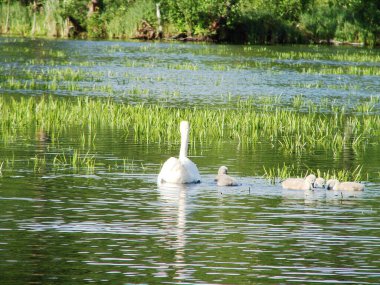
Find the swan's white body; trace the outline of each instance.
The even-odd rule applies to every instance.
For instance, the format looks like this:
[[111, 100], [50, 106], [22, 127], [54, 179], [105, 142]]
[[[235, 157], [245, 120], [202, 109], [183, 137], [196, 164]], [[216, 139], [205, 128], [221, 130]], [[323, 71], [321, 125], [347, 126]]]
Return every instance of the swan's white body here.
[[324, 188], [326, 183], [325, 179], [320, 177], [316, 178], [316, 179], [314, 183], [314, 187], [317, 188]]
[[338, 182], [333, 186], [333, 190], [338, 191], [363, 191], [364, 189], [364, 185], [360, 183], [356, 182]]
[[284, 189], [295, 190], [309, 190], [313, 189], [314, 183], [316, 179], [315, 175], [311, 174], [304, 179], [302, 178], [289, 178], [282, 182], [282, 186]]
[[215, 177], [215, 181], [216, 181], [218, 186], [238, 186], [239, 184], [236, 180], [227, 174], [228, 170], [229, 169], [225, 166], [221, 166], [218, 171], [218, 175]]
[[189, 123], [186, 121], [182, 121], [180, 125], [181, 139], [181, 145], [179, 158], [172, 157], [167, 160], [162, 167], [157, 179], [158, 184], [168, 183], [175, 184], [200, 183], [201, 178], [197, 167], [187, 156], [189, 137]]

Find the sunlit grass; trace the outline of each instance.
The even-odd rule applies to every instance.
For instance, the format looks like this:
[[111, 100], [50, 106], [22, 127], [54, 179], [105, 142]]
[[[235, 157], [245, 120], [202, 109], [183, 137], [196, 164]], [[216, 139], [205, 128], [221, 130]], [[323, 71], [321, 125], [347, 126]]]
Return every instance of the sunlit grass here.
[[37, 172], [41, 172], [42, 170], [42, 169], [46, 168], [46, 156], [44, 155], [40, 155], [36, 154], [33, 158], [30, 159], [34, 161], [34, 171]]
[[[93, 151], [96, 146], [96, 133], [102, 129], [113, 129], [124, 132], [124, 136], [141, 143], [175, 144], [179, 142], [178, 125], [181, 120], [189, 120], [191, 124], [191, 145], [210, 144], [220, 141], [233, 140], [247, 148], [263, 143], [290, 157], [302, 157], [321, 150], [328, 151], [339, 157], [343, 150], [349, 148], [356, 153], [363, 152], [368, 145], [378, 144], [380, 136], [380, 116], [371, 112], [350, 113], [338, 107], [331, 113], [317, 113], [307, 110], [300, 112], [281, 107], [281, 95], [270, 98], [263, 98], [261, 103], [266, 103], [272, 106], [265, 109], [254, 100], [241, 100], [225, 109], [220, 109], [205, 107], [177, 108], [160, 105], [137, 104], [131, 105], [118, 102], [108, 98], [92, 98], [88, 97], [68, 98], [47, 96], [35, 97], [18, 97], [0, 96], [0, 113], [2, 118], [0, 128], [4, 145], [10, 144], [26, 130], [45, 129], [51, 138], [49, 145], [58, 148], [54, 155], [47, 153], [34, 155], [30, 160], [35, 173], [41, 173], [50, 168], [56, 171], [95, 173], [97, 168], [128, 172], [137, 170], [144, 171], [150, 168], [140, 162], [121, 160], [106, 162], [98, 157]], [[348, 170], [334, 169], [320, 173], [315, 169], [307, 170], [325, 178], [334, 177], [340, 180], [364, 180], [366, 175], [361, 172], [361, 168]], [[301, 171], [290, 164], [273, 168], [264, 168], [264, 177], [274, 181], [285, 177], [306, 175], [304, 167]], [[59, 150], [57, 138], [70, 128], [90, 131], [77, 137], [76, 143], [82, 149]], [[0, 157], [2, 173], [14, 168], [14, 158]], [[358, 104], [371, 102], [377, 104], [378, 98], [374, 97]], [[300, 106], [305, 106], [309, 103], [299, 96]], [[318, 108], [325, 108], [328, 104], [323, 100]]]
[[288, 50], [279, 50], [275, 48], [269, 47], [245, 46], [244, 50], [247, 54], [259, 56], [266, 56], [266, 57], [284, 60], [325, 60], [336, 61], [359, 62], [380, 62], [380, 54], [377, 50], [367, 49], [347, 48], [337, 47], [333, 49], [330, 47], [314, 46], [310, 46], [306, 49], [307, 48], [300, 49], [296, 49], [292, 47]]
[[[196, 141], [209, 141], [220, 140], [229, 138], [245, 143], [254, 143], [262, 141], [266, 141], [288, 153], [301, 154], [314, 149], [322, 149], [339, 151], [345, 146], [351, 146], [357, 149], [364, 147], [369, 143], [374, 143], [378, 141], [380, 133], [380, 119], [379, 115], [366, 112], [354, 115], [347, 113], [341, 108], [337, 108], [330, 114], [319, 114], [312, 111], [299, 112], [279, 107], [264, 108], [258, 107], [249, 101], [239, 101], [233, 108], [217, 109], [206, 107], [201, 108], [197, 107], [180, 109], [157, 105], [138, 104], [133, 105], [118, 103], [111, 99], [92, 99], [88, 97], [82, 97], [74, 99], [56, 98], [48, 96], [41, 97], [19, 98], [0, 97], [0, 111], [3, 119], [0, 124], [2, 131], [7, 134], [2, 139], [12, 138], [14, 131], [24, 126], [42, 126], [55, 137], [59, 137], [61, 131], [70, 126], [95, 129], [99, 127], [120, 129], [127, 133], [131, 132], [137, 141], [158, 142], [178, 142], [178, 126], [180, 121], [184, 119], [189, 120], [192, 125], [192, 139]], [[295, 99], [299, 106], [304, 104], [301, 97]], [[273, 101], [280, 100], [274, 96]], [[95, 139], [88, 138], [89, 143]]]
[[353, 65], [347, 66], [336, 66], [328, 65], [324, 64], [324, 65], [317, 66], [319, 65], [314, 66], [304, 67], [301, 69], [302, 73], [307, 73], [326, 74], [330, 74], [341, 75], [345, 74], [363, 76], [363, 75], [372, 76], [379, 76], [380, 74], [380, 70], [378, 66], [351, 66]]

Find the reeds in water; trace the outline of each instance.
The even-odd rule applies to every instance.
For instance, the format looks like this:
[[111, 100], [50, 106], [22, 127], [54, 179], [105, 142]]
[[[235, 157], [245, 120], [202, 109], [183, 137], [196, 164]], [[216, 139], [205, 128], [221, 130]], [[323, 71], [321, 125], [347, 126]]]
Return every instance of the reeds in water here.
[[[265, 108], [256, 105], [251, 101], [240, 101], [229, 108], [222, 109], [191, 107], [177, 108], [160, 105], [137, 104], [133, 105], [118, 102], [110, 98], [94, 98], [86, 97], [68, 98], [48, 96], [34, 97], [20, 97], [0, 96], [0, 113], [2, 119], [0, 123], [1, 138], [5, 145], [14, 141], [25, 130], [43, 128], [50, 136], [52, 145], [65, 129], [72, 128], [89, 130], [88, 135], [78, 136], [78, 143], [82, 148], [93, 147], [96, 143], [96, 132], [100, 129], [112, 129], [124, 131], [125, 135], [140, 143], [148, 142], [161, 143], [179, 143], [178, 126], [181, 120], [189, 120], [191, 124], [191, 144], [210, 144], [218, 141], [233, 140], [248, 148], [253, 147], [259, 143], [265, 143], [293, 157], [301, 157], [319, 150], [328, 151], [338, 156], [346, 149], [351, 149], [356, 153], [363, 152], [367, 146], [378, 143], [380, 136], [380, 115], [369, 112], [362, 112], [354, 115], [338, 108], [333, 114], [309, 112], [300, 112], [276, 106]], [[61, 170], [95, 172], [97, 162], [96, 156], [85, 151], [69, 150], [51, 157], [38, 155], [32, 159], [35, 171], [40, 172], [48, 165], [52, 165], [54, 169]], [[305, 168], [299, 169], [291, 165], [286, 165], [273, 168], [264, 168], [265, 177], [272, 179], [306, 175]], [[336, 170], [320, 173], [324, 178], [334, 177], [340, 180], [360, 180], [364, 178], [360, 167], [350, 171]], [[2, 171], [12, 168], [12, 159], [0, 158]], [[125, 170], [136, 168], [137, 164], [125, 162], [117, 166], [109, 166]], [[276, 102], [281, 99], [274, 97], [269, 102]], [[308, 172], [318, 173], [318, 170], [310, 170], [306, 168]]]
[[263, 167], [264, 173], [263, 177], [267, 179], [273, 184], [290, 177], [298, 177], [303, 178], [310, 174], [314, 174], [318, 177], [322, 177], [326, 179], [337, 179], [340, 181], [363, 181], [369, 178], [362, 172], [363, 165], [359, 165], [352, 169], [341, 169], [339, 170], [335, 169], [324, 171], [319, 170], [321, 169], [313, 169], [303, 166], [303, 169], [307, 170], [301, 170], [300, 167], [297, 167], [293, 164], [289, 165], [283, 164], [282, 166], [278, 165], [277, 167], [266, 168], [265, 166]]
[[336, 151], [351, 145], [356, 148], [360, 148], [371, 142], [377, 141], [380, 134], [380, 118], [378, 114], [364, 113], [353, 115], [346, 113], [341, 109], [337, 108], [333, 114], [318, 114], [314, 112], [297, 112], [279, 107], [274, 107], [264, 110], [248, 102], [237, 102], [235, 107], [223, 109], [201, 108], [196, 107], [179, 109], [158, 105], [137, 104], [133, 105], [119, 103], [111, 99], [94, 99], [87, 97], [81, 97], [68, 99], [45, 96], [40, 97], [20, 98], [7, 97], [1, 96], [0, 101], [0, 109], [2, 116], [1, 129], [11, 137], [13, 131], [23, 126], [43, 126], [50, 132], [57, 132], [69, 126], [77, 126], [95, 129], [99, 127], [122, 129], [128, 132], [132, 131], [135, 140], [160, 142], [167, 141], [178, 141], [177, 126], [182, 119], [191, 120], [192, 126], [192, 140], [204, 142], [229, 138], [245, 143], [256, 143], [260, 141], [270, 141], [276, 147], [291, 153], [300, 153], [316, 149], [331, 149]]

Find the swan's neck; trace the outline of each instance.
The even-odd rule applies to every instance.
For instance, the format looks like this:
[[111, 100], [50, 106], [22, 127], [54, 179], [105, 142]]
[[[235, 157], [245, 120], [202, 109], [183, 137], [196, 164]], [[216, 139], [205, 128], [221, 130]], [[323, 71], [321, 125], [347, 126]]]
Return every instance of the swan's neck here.
[[189, 131], [187, 130], [183, 130], [185, 131], [181, 131], [181, 144], [179, 157], [182, 158], [187, 157], [188, 148], [189, 136]]

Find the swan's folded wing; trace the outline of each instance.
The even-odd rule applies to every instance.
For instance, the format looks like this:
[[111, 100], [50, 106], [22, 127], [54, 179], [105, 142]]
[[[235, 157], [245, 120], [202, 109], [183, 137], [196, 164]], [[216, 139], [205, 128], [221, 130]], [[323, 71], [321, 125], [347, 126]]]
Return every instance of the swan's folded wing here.
[[187, 181], [183, 183], [199, 183], [201, 180], [201, 178], [197, 167], [195, 163], [192, 162], [189, 158], [185, 157], [186, 158], [180, 158], [181, 163], [184, 168], [184, 180]]
[[186, 183], [200, 183], [200, 175], [198, 170], [195, 164], [191, 160], [186, 157], [184, 158], [178, 159], [174, 157], [170, 157], [164, 164], [161, 170], [157, 180], [158, 184], [165, 183], [185, 184]]

